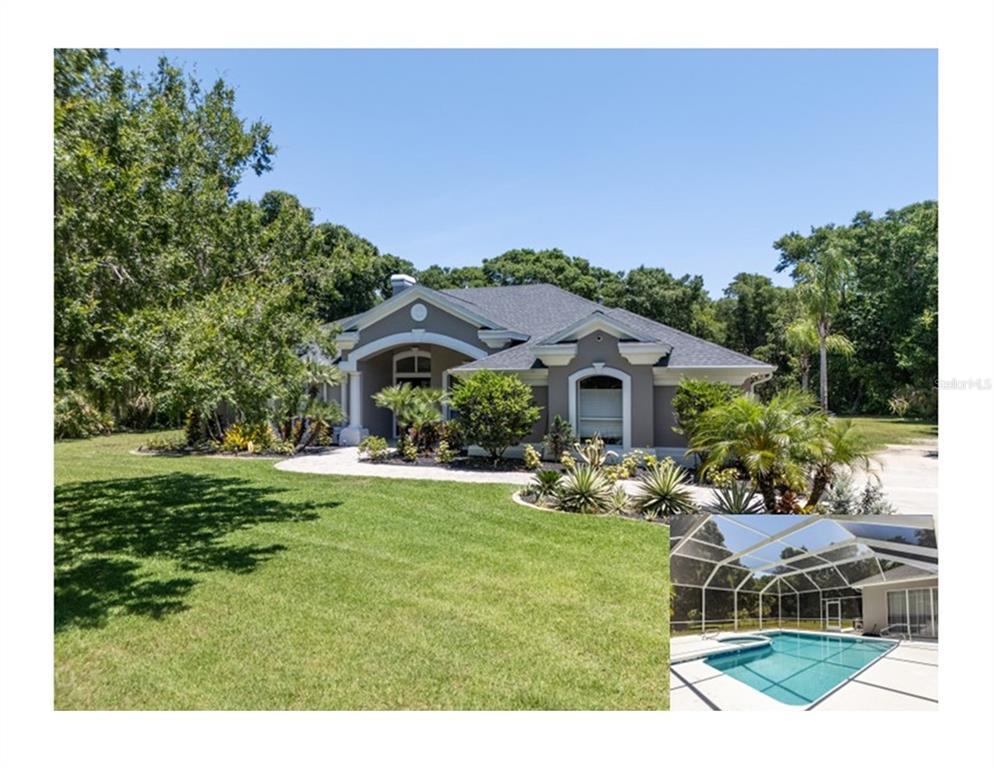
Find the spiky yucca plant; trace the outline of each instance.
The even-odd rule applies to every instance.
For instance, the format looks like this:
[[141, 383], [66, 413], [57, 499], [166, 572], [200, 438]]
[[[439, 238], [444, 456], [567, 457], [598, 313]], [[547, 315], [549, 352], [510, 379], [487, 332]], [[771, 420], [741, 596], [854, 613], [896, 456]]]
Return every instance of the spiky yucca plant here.
[[618, 515], [625, 513], [631, 506], [631, 500], [628, 494], [621, 485], [616, 485], [611, 495], [608, 508], [609, 514]]
[[609, 510], [613, 489], [613, 485], [600, 469], [589, 464], [579, 464], [567, 472], [558, 486], [555, 495], [557, 506], [565, 511], [587, 514], [602, 514]]
[[605, 450], [605, 442], [599, 435], [595, 434], [592, 438], [585, 440], [582, 445], [578, 442], [574, 444], [574, 450], [583, 462], [595, 468], [601, 468], [608, 459], [618, 459], [618, 453], [612, 450]]
[[690, 488], [687, 484], [687, 474], [671, 460], [661, 463], [645, 472], [638, 484], [634, 499], [635, 505], [647, 519], [653, 519], [660, 515], [672, 515], [694, 512], [697, 508]]
[[540, 502], [548, 498], [554, 497], [557, 489], [562, 480], [562, 476], [558, 470], [552, 469], [543, 469], [535, 472], [534, 477], [534, 481], [529, 489], [535, 494], [536, 500]]
[[710, 512], [718, 514], [756, 514], [764, 512], [765, 508], [761, 497], [753, 492], [748, 483], [739, 481], [735, 481], [726, 486], [714, 489], [712, 501], [708, 508]]

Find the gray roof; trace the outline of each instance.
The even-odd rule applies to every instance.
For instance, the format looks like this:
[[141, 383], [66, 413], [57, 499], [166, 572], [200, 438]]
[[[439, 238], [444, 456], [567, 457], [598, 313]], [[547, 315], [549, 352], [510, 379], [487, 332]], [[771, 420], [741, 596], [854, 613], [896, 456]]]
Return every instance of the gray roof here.
[[530, 336], [527, 342], [498, 352], [485, 358], [465, 364], [456, 370], [496, 369], [501, 370], [525, 370], [540, 365], [531, 349], [533, 345], [597, 312], [626, 325], [652, 339], [670, 345], [673, 349], [668, 359], [668, 365], [685, 367], [702, 366], [770, 366], [763, 362], [620, 308], [607, 307], [549, 284], [442, 290], [441, 294], [494, 321], [495, 326], [521, 332]]

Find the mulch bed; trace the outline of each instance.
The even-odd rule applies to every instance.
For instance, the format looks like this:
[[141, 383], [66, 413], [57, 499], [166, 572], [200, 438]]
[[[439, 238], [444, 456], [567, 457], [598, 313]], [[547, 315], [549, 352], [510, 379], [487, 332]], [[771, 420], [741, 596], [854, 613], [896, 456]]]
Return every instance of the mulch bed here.
[[[416, 461], [406, 461], [399, 453], [395, 453], [379, 461], [370, 463], [399, 465], [400, 466], [442, 466], [446, 468], [455, 470], [478, 471], [511, 472], [534, 472], [526, 467], [524, 461], [518, 458], [503, 458], [496, 463], [488, 457], [469, 456], [465, 455], [458, 456], [452, 461], [444, 464], [436, 461], [432, 455], [419, 456]], [[562, 470], [562, 465], [556, 462], [547, 462], [543, 461], [538, 469], [551, 469]], [[368, 462], [368, 458], [361, 461]]]

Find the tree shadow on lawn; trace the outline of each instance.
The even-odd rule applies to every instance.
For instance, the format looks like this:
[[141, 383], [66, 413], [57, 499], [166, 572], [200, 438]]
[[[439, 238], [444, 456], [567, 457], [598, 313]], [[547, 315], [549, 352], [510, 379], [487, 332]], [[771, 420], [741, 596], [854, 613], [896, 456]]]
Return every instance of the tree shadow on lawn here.
[[73, 627], [100, 627], [115, 612], [160, 618], [188, 607], [184, 599], [197, 582], [194, 578], [160, 578], [147, 570], [145, 560], [168, 560], [186, 572], [224, 571], [243, 575], [253, 571], [263, 562], [286, 548], [282, 545], [238, 546], [224, 541], [229, 534], [258, 524], [313, 521], [319, 517], [316, 509], [337, 506], [338, 502], [319, 504], [281, 501], [272, 497], [280, 490], [261, 487], [245, 480], [184, 473], [175, 473], [130, 479], [73, 483], [55, 488], [55, 632]]

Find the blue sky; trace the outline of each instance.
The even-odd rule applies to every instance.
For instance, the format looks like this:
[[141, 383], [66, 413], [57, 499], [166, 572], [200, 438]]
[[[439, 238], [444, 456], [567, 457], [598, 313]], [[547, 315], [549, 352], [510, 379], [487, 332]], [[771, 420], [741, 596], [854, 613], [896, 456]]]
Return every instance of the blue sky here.
[[700, 273], [714, 296], [741, 270], [772, 275], [777, 257], [770, 244], [783, 233], [829, 222], [845, 223], [859, 210], [883, 211], [937, 196], [937, 57], [933, 51], [494, 51], [122, 50], [111, 55], [120, 64], [150, 70], [163, 52], [209, 81], [220, 76], [236, 88], [238, 109], [245, 118], [269, 121], [278, 150], [272, 173], [244, 179], [239, 194], [255, 199], [271, 188], [293, 192], [323, 220], [339, 223], [422, 269], [430, 264], [470, 265], [514, 247], [557, 248], [615, 270], [643, 265], [662, 266], [675, 274]]

